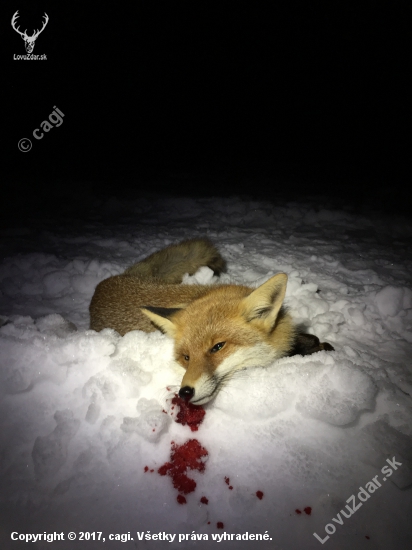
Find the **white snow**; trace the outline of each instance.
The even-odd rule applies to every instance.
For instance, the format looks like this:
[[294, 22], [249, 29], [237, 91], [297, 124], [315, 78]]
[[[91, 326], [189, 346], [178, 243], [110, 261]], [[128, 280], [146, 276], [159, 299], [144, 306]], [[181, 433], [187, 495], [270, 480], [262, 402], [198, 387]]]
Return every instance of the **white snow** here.
[[[328, 205], [318, 210], [311, 202], [274, 204], [237, 198], [187, 199], [153, 197], [149, 200], [108, 199], [88, 222], [40, 222], [2, 231], [4, 259], [0, 267], [0, 460], [0, 548], [26, 548], [26, 543], [11, 540], [11, 534], [65, 533], [65, 541], [52, 543], [58, 548], [120, 548], [125, 543], [109, 540], [109, 534], [131, 534], [125, 548], [215, 547], [214, 534], [268, 533], [269, 541], [220, 541], [230, 548], [274, 548], [405, 549], [411, 547], [412, 481], [412, 353], [411, 228], [405, 220], [357, 214]], [[96, 284], [169, 243], [196, 236], [210, 236], [229, 263], [221, 281], [258, 285], [280, 270], [289, 274], [286, 301], [296, 321], [337, 350], [282, 359], [269, 368], [256, 368], [238, 372], [205, 408], [206, 415], [197, 432], [175, 422], [177, 409], [170, 403], [183, 375], [172, 363], [172, 341], [159, 333], [131, 332], [122, 337], [109, 328], [99, 333], [89, 330], [88, 306]], [[181, 505], [169, 476], [160, 476], [156, 470], [170, 459], [171, 443], [181, 444], [195, 437], [208, 452], [205, 472], [187, 471], [198, 485]], [[356, 495], [377, 475], [381, 485], [349, 518], [334, 522], [352, 494]], [[206, 267], [183, 282], [213, 284], [219, 279]], [[105, 540], [68, 541], [68, 532], [101, 532]], [[177, 534], [175, 541], [139, 540], [136, 532]], [[394, 459], [401, 465], [385, 480], [382, 468]], [[30, 546], [39, 550], [52, 547], [48, 541], [38, 540]], [[324, 540], [333, 525], [336, 530], [323, 545], [312, 533]], [[197, 535], [207, 535], [207, 542], [190, 540]], [[179, 541], [179, 534], [189, 534], [187, 542]], [[199, 502], [204, 495], [209, 504]]]

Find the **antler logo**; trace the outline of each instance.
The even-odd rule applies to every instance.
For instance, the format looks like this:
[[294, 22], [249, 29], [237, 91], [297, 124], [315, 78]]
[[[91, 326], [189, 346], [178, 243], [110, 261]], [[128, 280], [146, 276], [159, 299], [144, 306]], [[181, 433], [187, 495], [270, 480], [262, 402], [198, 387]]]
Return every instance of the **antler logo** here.
[[16, 28], [15, 24], [18, 17], [18, 11], [16, 11], [12, 18], [11, 23], [14, 30], [21, 35], [22, 38], [25, 42], [25, 48], [28, 53], [32, 53], [35, 45], [36, 40], [40, 34], [44, 29], [48, 22], [49, 18], [45, 12], [45, 20], [42, 27], [40, 31], [36, 29], [31, 37], [26, 34], [27, 28], [24, 33], [19, 31], [19, 27]]

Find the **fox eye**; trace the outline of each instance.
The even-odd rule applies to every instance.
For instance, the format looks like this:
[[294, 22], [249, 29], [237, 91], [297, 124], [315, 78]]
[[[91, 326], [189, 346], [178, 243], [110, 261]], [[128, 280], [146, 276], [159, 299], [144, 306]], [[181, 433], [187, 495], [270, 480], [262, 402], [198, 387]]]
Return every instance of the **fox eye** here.
[[190, 358], [189, 355], [183, 355], [183, 357], [185, 361], [189, 361]]
[[212, 347], [210, 351], [211, 353], [215, 353], [221, 350], [224, 346], [226, 342], [219, 342]]

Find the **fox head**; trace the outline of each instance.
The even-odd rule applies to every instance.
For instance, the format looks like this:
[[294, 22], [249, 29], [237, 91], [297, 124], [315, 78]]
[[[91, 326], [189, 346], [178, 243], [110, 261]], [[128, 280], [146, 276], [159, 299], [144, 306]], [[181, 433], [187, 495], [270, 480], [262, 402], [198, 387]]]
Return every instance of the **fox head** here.
[[279, 273], [255, 289], [237, 285], [211, 286], [210, 291], [204, 296], [195, 300], [185, 307], [171, 308], [146, 307], [141, 310], [161, 330], [174, 339], [175, 361], [187, 371], [183, 375], [179, 396], [197, 405], [204, 404], [213, 398], [225, 382], [236, 370], [252, 366], [266, 366], [289, 351], [293, 337], [293, 325], [290, 317], [282, 307], [287, 285], [287, 274]]

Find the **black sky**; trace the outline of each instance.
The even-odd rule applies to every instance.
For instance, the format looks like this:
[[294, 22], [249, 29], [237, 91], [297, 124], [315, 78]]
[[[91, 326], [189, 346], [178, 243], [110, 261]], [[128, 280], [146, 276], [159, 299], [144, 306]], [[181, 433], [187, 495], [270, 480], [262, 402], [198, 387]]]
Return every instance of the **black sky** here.
[[[214, 193], [255, 193], [250, 181], [265, 181], [296, 194], [307, 191], [387, 196], [408, 186], [407, 135], [410, 130], [408, 87], [409, 3], [400, 1], [315, 2], [139, 1], [128, 4], [74, 1], [63, 3], [22, 0], [2, 3], [3, 57], [6, 67], [3, 85], [6, 89], [4, 151], [6, 184], [16, 190], [29, 180], [43, 190], [75, 180], [98, 181], [119, 193], [167, 180], [168, 175], [202, 174]], [[16, 61], [12, 56], [26, 54], [23, 41], [10, 25], [12, 14], [19, 9], [20, 30], [39, 28], [45, 11], [49, 17], [48, 25], [37, 40], [33, 54], [47, 54], [47, 61]], [[36, 141], [32, 133], [56, 106], [65, 114], [63, 124]], [[16, 146], [23, 136], [34, 142], [31, 152], [21, 153]], [[188, 184], [187, 193], [201, 192]]]

